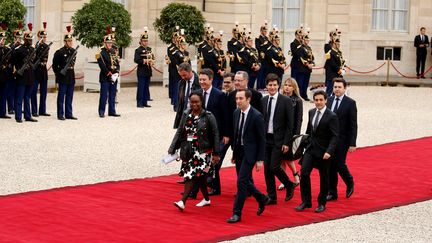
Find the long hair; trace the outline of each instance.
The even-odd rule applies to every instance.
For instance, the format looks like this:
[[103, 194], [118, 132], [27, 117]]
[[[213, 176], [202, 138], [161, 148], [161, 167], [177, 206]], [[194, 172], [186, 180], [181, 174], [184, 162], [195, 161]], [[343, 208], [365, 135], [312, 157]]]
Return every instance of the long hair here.
[[294, 89], [293, 90], [293, 95], [298, 96], [296, 97], [300, 97], [299, 92], [299, 88], [298, 84], [294, 78], [288, 77], [290, 78], [287, 78], [284, 82], [282, 86], [282, 94], [288, 96], [288, 94], [286, 93], [284, 88], [286, 83], [291, 83], [291, 85], [292, 85]]

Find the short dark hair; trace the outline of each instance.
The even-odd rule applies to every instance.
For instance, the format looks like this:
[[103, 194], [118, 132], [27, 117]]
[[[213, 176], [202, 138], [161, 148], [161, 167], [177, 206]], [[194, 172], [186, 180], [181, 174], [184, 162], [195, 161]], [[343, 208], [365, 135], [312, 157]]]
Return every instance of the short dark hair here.
[[427, 29], [425, 27], [421, 27], [420, 30], [421, 31]]
[[245, 96], [247, 100], [248, 98], [251, 99], [252, 97], [252, 92], [248, 89], [240, 89], [236, 91], [238, 92], [236, 93], [244, 91], [245, 92]]
[[271, 81], [277, 81], [278, 85], [280, 83], [280, 79], [278, 75], [273, 73], [270, 73], [266, 76], [265, 81], [266, 85]]
[[343, 78], [342, 78], [338, 77], [340, 78], [335, 78], [333, 79], [333, 83], [338, 82], [338, 83], [342, 83], [345, 89], [347, 85], [347, 84], [346, 80]]
[[313, 96], [314, 100], [316, 96], [319, 95], [323, 95], [325, 100], [327, 100], [328, 96], [326, 92], [323, 90], [319, 90], [315, 92], [314, 92]]
[[214, 72], [210, 69], [209, 68], [205, 68], [201, 70], [200, 69], [199, 75], [206, 75], [208, 76], [210, 80], [212, 80], [214, 76]]
[[225, 73], [223, 76], [224, 79], [230, 77], [233, 82], [235, 74], [230, 72], [229, 73]]
[[193, 90], [189, 95], [190, 96], [187, 98], [193, 97], [191, 96], [195, 95], [199, 97], [202, 104], [204, 103], [204, 98], [201, 90]]
[[178, 67], [178, 71], [182, 71], [191, 72], [192, 70], [192, 68], [190, 64], [186, 62], [181, 63]]

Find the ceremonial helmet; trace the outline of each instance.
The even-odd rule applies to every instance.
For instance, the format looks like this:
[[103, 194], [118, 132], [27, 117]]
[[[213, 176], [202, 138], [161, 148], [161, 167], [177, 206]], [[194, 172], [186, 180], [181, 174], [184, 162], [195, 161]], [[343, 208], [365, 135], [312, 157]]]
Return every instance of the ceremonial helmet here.
[[223, 43], [222, 39], [223, 35], [223, 30], [220, 30], [219, 33], [220, 34], [214, 37], [214, 42], [217, 43]]
[[209, 26], [205, 31], [205, 40], [210, 41], [212, 41], [214, 38], [214, 31], [213, 27], [211, 27]]
[[104, 36], [103, 41], [105, 43], [113, 43], [114, 39], [112, 34], [111, 33], [111, 27], [107, 27], [106, 29], [106, 33], [108, 33]]
[[140, 36], [140, 40], [147, 40], [149, 39], [148, 32], [148, 28], [147, 26], [143, 28], [144, 30], [144, 31]]
[[38, 31], [37, 33], [37, 37], [42, 37], [47, 36], [46, 28], [47, 26], [47, 22], [43, 22], [43, 29]]
[[239, 35], [240, 31], [238, 26], [238, 22], [235, 22], [235, 26], [232, 30], [232, 33], [234, 37], [238, 39], [239, 37]]
[[245, 37], [244, 35], [245, 41], [255, 40], [254, 39], [252, 35], [252, 33], [250, 29], [249, 28], [246, 35], [246, 31], [245, 33]]
[[6, 36], [7, 24], [5, 23], [1, 23], [0, 26], [1, 29], [0, 34], [0, 40], [6, 38]]
[[301, 26], [295, 31], [295, 35], [297, 35], [301, 37], [303, 37], [305, 33], [304, 32], [304, 28], [305, 27]]
[[260, 27], [260, 31], [268, 31], [268, 23], [266, 19], [264, 22], [264, 23], [265, 24]]
[[184, 30], [185, 29], [180, 29], [179, 35], [176, 40], [177, 45], [183, 44], [187, 44], [185, 35]]
[[180, 35], [180, 30], [179, 26], [175, 26], [175, 28], [172, 34], [172, 38], [176, 43], [177, 41], [177, 40]]
[[303, 39], [306, 40], [310, 40], [310, 35], [309, 37], [310, 32], [310, 28], [306, 28], [306, 30], [305, 30]]
[[13, 37], [16, 38], [22, 38], [23, 36], [23, 30], [22, 32], [23, 27], [23, 23], [21, 22], [18, 23], [18, 28], [13, 31]]
[[269, 40], [272, 41], [280, 39], [279, 32], [276, 26], [277, 25], [274, 25], [272, 31], [270, 31], [269, 36]]
[[67, 27], [66, 25], [67, 34], [65, 34], [64, 39], [64, 41], [72, 40], [71, 27], [73, 26], [68, 25]]
[[24, 39], [28, 40], [32, 40], [33, 39], [33, 35], [32, 31], [33, 29], [33, 25], [32, 23], [28, 23], [28, 31], [24, 33]]

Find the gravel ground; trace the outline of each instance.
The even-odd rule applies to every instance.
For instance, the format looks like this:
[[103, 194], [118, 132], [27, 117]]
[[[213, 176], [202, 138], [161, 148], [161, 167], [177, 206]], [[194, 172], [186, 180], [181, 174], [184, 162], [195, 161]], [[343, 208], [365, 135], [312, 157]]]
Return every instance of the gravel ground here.
[[[18, 124], [13, 120], [0, 119], [0, 176], [1, 180], [0, 195], [109, 181], [123, 180], [156, 176], [177, 173], [178, 165], [172, 164], [165, 166], [158, 161], [166, 153], [174, 132], [172, 128], [174, 113], [167, 97], [167, 88], [151, 87], [153, 101], [151, 108], [137, 109], [135, 103], [135, 88], [123, 88], [119, 94], [117, 112], [123, 115], [119, 118], [107, 117], [102, 119], [98, 117], [97, 109], [99, 93], [76, 92], [74, 99], [74, 115], [80, 120], [74, 121], [60, 121], [56, 119], [55, 108], [56, 93], [48, 94], [48, 110], [52, 117], [38, 117], [39, 122]], [[432, 238], [432, 200], [420, 203], [348, 218], [281, 230], [253, 236], [238, 238], [238, 242], [267, 241], [289, 242], [299, 240], [307, 242], [325, 241], [398, 242], [429, 242]], [[357, 100], [359, 125], [358, 146], [360, 147], [432, 135], [432, 109], [430, 104], [431, 88], [382, 87], [368, 86], [364, 87], [354, 86], [349, 89], [350, 96]], [[313, 103], [305, 103], [305, 111], [312, 107]], [[231, 166], [226, 161], [225, 166]]]

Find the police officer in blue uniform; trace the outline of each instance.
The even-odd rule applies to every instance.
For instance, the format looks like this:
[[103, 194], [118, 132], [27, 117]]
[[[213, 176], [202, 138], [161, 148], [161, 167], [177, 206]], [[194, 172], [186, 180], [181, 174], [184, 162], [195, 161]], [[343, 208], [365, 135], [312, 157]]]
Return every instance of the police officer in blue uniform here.
[[74, 67], [76, 59], [77, 50], [72, 47], [73, 44], [71, 30], [71, 26], [67, 26], [67, 33], [64, 37], [64, 46], [55, 52], [53, 59], [52, 67], [56, 77], [56, 82], [58, 85], [57, 108], [57, 118], [62, 121], [66, 119], [77, 120], [77, 118], [73, 116], [73, 109], [72, 105], [75, 83], [75, 76]]
[[147, 27], [144, 27], [144, 32], [140, 38], [140, 46], [135, 50], [134, 61], [138, 65], [137, 72], [138, 85], [137, 88], [137, 107], [141, 108], [148, 107], [152, 107], [148, 103], [150, 97], [149, 86], [152, 74], [152, 65], [153, 67], [155, 57], [152, 51], [151, 47], [148, 46], [148, 31]]
[[118, 117], [121, 115], [116, 112], [115, 105], [115, 101], [117, 90], [117, 84], [119, 75], [120, 67], [119, 63], [112, 49], [113, 41], [113, 37], [110, 32], [110, 28], [108, 28], [107, 34], [104, 38], [104, 45], [96, 55], [96, 59], [100, 68], [99, 78], [100, 86], [101, 84], [100, 93], [99, 106], [98, 111], [101, 118], [105, 117], [105, 110], [107, 101], [108, 99], [108, 116]]

